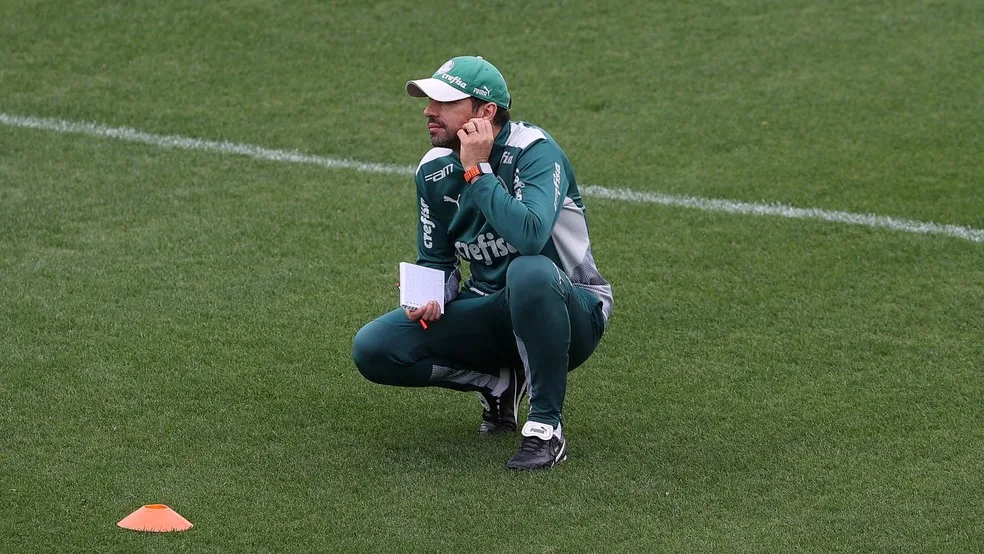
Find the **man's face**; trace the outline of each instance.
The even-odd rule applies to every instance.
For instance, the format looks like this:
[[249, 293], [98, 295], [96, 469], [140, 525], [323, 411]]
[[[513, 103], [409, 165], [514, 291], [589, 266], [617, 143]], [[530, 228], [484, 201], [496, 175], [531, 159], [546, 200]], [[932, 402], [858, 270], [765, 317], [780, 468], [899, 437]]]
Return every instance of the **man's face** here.
[[456, 151], [461, 145], [456, 133], [466, 123], [478, 113], [473, 109], [473, 103], [469, 97], [461, 100], [450, 102], [441, 102], [430, 99], [423, 113], [428, 119], [428, 129], [432, 146], [450, 148]]

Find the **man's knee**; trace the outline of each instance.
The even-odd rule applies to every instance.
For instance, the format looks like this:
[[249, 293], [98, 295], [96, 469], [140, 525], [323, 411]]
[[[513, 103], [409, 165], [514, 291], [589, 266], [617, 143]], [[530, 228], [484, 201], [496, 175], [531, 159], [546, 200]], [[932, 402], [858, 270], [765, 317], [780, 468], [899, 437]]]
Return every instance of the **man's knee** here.
[[526, 300], [549, 295], [555, 295], [562, 292], [561, 272], [549, 258], [541, 255], [533, 256], [520, 256], [511, 261], [507, 270], [506, 282], [511, 299]]
[[391, 330], [388, 326], [377, 321], [373, 321], [365, 325], [359, 330], [354, 339], [352, 355], [356, 366], [365, 378], [375, 383], [388, 384], [391, 380], [391, 368], [393, 364], [393, 357], [389, 347], [388, 335]]

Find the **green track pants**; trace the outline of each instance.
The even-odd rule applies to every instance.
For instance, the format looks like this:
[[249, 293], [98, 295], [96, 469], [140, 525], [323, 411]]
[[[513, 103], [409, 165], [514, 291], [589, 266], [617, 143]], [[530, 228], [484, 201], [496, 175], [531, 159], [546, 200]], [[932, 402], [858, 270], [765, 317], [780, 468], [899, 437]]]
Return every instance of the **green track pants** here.
[[426, 329], [408, 319], [402, 309], [396, 309], [365, 325], [355, 336], [353, 350], [354, 363], [366, 378], [376, 383], [399, 386], [434, 386], [467, 391], [488, 391], [496, 386], [502, 367], [524, 366], [530, 386], [530, 420], [557, 426], [560, 422], [567, 385], [567, 373], [583, 363], [597, 347], [605, 328], [601, 302], [594, 294], [572, 285], [568, 277], [545, 256], [521, 256], [512, 261], [508, 269], [505, 288], [491, 295], [482, 296], [467, 290], [445, 306], [445, 314]]

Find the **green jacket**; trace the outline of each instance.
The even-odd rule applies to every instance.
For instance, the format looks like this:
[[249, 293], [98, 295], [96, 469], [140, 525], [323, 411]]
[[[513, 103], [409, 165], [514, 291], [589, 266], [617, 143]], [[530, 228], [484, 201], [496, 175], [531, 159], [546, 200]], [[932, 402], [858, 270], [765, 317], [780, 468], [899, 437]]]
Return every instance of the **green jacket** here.
[[524, 122], [509, 122], [497, 135], [489, 159], [495, 175], [484, 175], [469, 185], [463, 178], [464, 170], [457, 154], [447, 148], [433, 148], [421, 160], [415, 175], [419, 209], [418, 228], [418, 264], [444, 270], [446, 277], [445, 302], [457, 297], [461, 277], [460, 264], [461, 259], [469, 261], [471, 277], [463, 286], [478, 294], [488, 294], [504, 288], [507, 264], [516, 256], [541, 254], [549, 258], [566, 273], [573, 285], [591, 291], [602, 301], [606, 320], [613, 306], [612, 287], [599, 273], [592, 255], [585, 210], [570, 161], [555, 141], [542, 129]]

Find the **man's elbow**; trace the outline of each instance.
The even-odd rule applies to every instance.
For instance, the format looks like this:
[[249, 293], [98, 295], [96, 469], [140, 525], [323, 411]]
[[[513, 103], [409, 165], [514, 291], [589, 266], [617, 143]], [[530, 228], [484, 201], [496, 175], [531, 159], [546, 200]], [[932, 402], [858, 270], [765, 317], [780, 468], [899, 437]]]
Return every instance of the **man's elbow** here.
[[537, 237], [523, 237], [523, 239], [511, 244], [518, 251], [520, 255], [536, 255], [541, 253], [546, 243], [546, 237], [541, 238]]

